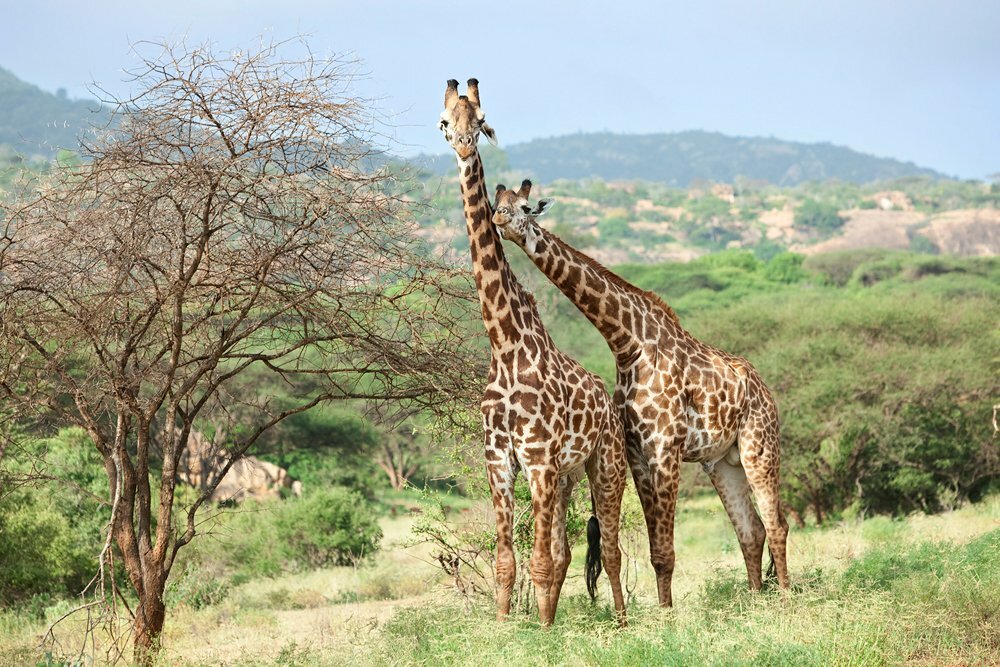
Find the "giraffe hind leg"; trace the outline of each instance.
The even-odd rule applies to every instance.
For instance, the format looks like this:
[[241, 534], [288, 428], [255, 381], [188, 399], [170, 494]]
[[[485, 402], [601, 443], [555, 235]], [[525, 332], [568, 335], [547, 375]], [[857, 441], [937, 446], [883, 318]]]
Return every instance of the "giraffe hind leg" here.
[[709, 476], [724, 506], [735, 531], [745, 561], [750, 588], [757, 591], [762, 587], [761, 568], [761, 561], [766, 534], [765, 528], [752, 503], [747, 478], [743, 468], [738, 462], [734, 466], [730, 461], [729, 454], [708, 469]]
[[598, 451], [592, 464], [588, 468], [588, 474], [594, 506], [594, 517], [597, 521], [600, 545], [600, 558], [611, 585], [614, 606], [619, 625], [624, 627], [627, 623], [624, 596], [621, 581], [621, 552], [619, 540], [622, 499], [624, 492], [627, 465], [622, 454], [623, 444], [608, 446], [610, 452]]
[[756, 500], [767, 536], [768, 545], [779, 586], [785, 590], [790, 586], [787, 565], [787, 545], [788, 525], [780, 506], [779, 485], [780, 456], [776, 422], [771, 421], [769, 428], [745, 426], [740, 438], [740, 446], [741, 458], [748, 482]]

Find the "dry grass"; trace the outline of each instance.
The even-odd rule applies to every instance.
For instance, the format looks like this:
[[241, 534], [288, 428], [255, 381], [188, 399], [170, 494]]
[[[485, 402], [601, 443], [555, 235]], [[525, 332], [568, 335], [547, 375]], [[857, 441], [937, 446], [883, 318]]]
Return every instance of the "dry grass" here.
[[[945, 514], [893, 520], [884, 517], [847, 521], [824, 527], [792, 531], [789, 542], [790, 561], [797, 590], [790, 598], [773, 593], [752, 596], [744, 591], [745, 572], [739, 550], [721, 505], [713, 495], [682, 499], [677, 524], [678, 561], [674, 579], [675, 611], [661, 611], [655, 607], [655, 582], [641, 540], [633, 540], [631, 628], [616, 631], [607, 604], [607, 589], [596, 609], [585, 602], [581, 572], [582, 554], [578, 548], [555, 629], [541, 633], [530, 619], [495, 625], [491, 610], [482, 606], [462, 607], [430, 560], [427, 546], [407, 547], [413, 520], [409, 516], [383, 520], [384, 547], [371, 566], [345, 567], [251, 581], [235, 587], [221, 603], [201, 609], [175, 608], [168, 619], [161, 662], [165, 665], [222, 665], [403, 664], [428, 660], [449, 664], [538, 662], [622, 665], [643, 657], [662, 662], [664, 657], [718, 656], [722, 662], [744, 654], [746, 663], [816, 663], [818, 655], [837, 664], [887, 664], [904, 654], [913, 664], [938, 664], [942, 655], [956, 664], [984, 659], [980, 649], [962, 649], [948, 629], [949, 618], [936, 619], [921, 602], [909, 609], [880, 592], [846, 596], [835, 587], [845, 569], [865, 552], [888, 545], [903, 552], [928, 540], [962, 543], [1000, 527], [1000, 496]], [[25, 616], [0, 612], [0, 664], [30, 663], [41, 657], [34, 647], [43, 626]], [[59, 628], [60, 643], [67, 651], [79, 644], [80, 624], [69, 623]], [[885, 618], [893, 618], [901, 636], [886, 634]], [[537, 657], [530, 656], [532, 642], [541, 642]]]

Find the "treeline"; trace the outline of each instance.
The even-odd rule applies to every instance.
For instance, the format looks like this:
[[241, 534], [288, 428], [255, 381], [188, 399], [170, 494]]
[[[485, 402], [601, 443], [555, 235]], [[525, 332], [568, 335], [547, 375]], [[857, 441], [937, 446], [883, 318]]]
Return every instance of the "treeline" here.
[[[838, 235], [848, 218], [864, 210], [906, 211], [914, 214], [908, 218], [907, 236], [910, 251], [935, 254], [942, 252], [927, 230], [933, 217], [944, 212], [962, 209], [995, 209], [1000, 207], [1000, 183], [948, 180], [919, 175], [863, 184], [833, 180], [782, 187], [759, 180], [740, 178], [730, 181], [697, 181], [686, 189], [647, 179], [615, 182], [598, 179], [542, 180], [535, 185], [539, 196], [556, 199], [545, 225], [577, 247], [628, 257], [628, 261], [658, 263], [667, 257], [718, 251], [734, 247], [750, 250], [760, 259], [768, 259], [792, 245], [802, 248]], [[453, 184], [446, 178], [424, 172], [422, 196], [427, 205], [420, 216], [423, 228], [433, 231], [441, 222], [455, 230], [456, 251], [464, 241], [461, 207]], [[528, 172], [511, 167], [504, 152], [483, 148], [487, 170], [497, 182], [519, 182]]]
[[[705, 131], [648, 134], [582, 133], [534, 140], [506, 147], [506, 160], [512, 168], [525, 171], [545, 182], [561, 179], [644, 180], [661, 182], [684, 189], [698, 181], [733, 182], [741, 177], [765, 181], [778, 185], [794, 185], [810, 181], [838, 180], [857, 183], [887, 180], [908, 176], [944, 177], [938, 172], [894, 159], [877, 157], [828, 143], [807, 144], [768, 137], [740, 137]], [[422, 158], [419, 164], [445, 174], [454, 160], [436, 156]]]

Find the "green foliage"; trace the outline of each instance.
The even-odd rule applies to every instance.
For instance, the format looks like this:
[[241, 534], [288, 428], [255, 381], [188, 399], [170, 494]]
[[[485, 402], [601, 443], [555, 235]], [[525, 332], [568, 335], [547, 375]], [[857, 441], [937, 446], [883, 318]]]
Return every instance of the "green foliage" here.
[[807, 273], [802, 269], [802, 265], [805, 258], [801, 255], [789, 252], [784, 252], [771, 258], [767, 263], [764, 269], [763, 276], [770, 281], [781, 283], [796, 283], [802, 281], [807, 277]]
[[0, 569], [4, 572], [0, 582], [0, 602], [5, 605], [32, 595], [68, 593], [72, 583], [78, 583], [88, 563], [86, 557], [76, 546], [70, 522], [49, 503], [42, 504], [23, 493], [6, 495], [0, 503]]
[[286, 501], [278, 533], [278, 537], [304, 566], [312, 568], [334, 565], [347, 565], [361, 561], [371, 556], [378, 550], [382, 535], [375, 515], [365, 504], [362, 496], [356, 492], [343, 489], [331, 489], [312, 492], [303, 498]]
[[36, 595], [73, 595], [81, 592], [96, 571], [98, 555], [103, 545], [103, 531], [110, 513], [100, 500], [108, 495], [107, 483], [100, 457], [87, 436], [79, 429], [63, 429], [53, 438], [24, 440], [23, 446], [8, 452], [3, 465], [15, 476], [29, 475], [35, 480], [0, 497], [0, 591], [0, 605], [21, 601]]
[[[304, 497], [258, 504], [248, 503], [238, 508], [225, 510], [211, 521], [183, 554], [187, 568], [202, 574], [213, 573], [220, 577], [241, 578], [274, 576], [285, 571], [304, 571], [315, 568], [363, 562], [378, 551], [382, 535], [370, 503], [360, 493], [344, 488], [318, 488], [306, 491]], [[185, 595], [202, 595], [201, 589], [195, 586], [195, 592]]]
[[845, 219], [840, 216], [838, 206], [834, 203], [818, 201], [814, 199], [806, 199], [794, 210], [794, 222], [796, 226], [801, 228], [815, 230], [822, 234], [829, 234], [836, 231], [843, 226]]
[[603, 219], [597, 225], [601, 240], [611, 243], [615, 243], [629, 237], [631, 233], [627, 217], [623, 215], [617, 214]]

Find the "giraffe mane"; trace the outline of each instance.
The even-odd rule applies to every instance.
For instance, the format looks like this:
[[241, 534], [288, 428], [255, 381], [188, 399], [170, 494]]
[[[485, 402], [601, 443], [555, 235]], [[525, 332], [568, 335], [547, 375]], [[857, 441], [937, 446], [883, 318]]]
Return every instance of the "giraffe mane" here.
[[546, 230], [547, 235], [576, 258], [596, 271], [604, 279], [628, 292], [641, 296], [663, 310], [669, 319], [679, 326], [680, 322], [675, 312], [659, 295], [654, 292], [642, 289], [622, 278], [593, 258], [575, 248], [550, 231]]

